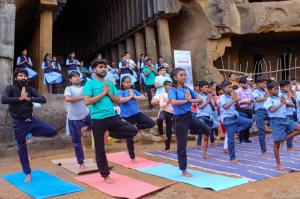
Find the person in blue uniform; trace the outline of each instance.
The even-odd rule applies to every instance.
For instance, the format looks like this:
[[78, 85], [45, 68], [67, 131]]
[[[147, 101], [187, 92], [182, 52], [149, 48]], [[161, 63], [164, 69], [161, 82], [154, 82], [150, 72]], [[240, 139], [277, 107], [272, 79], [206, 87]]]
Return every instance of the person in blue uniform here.
[[201, 99], [199, 95], [197, 96], [195, 92], [191, 89], [185, 86], [186, 77], [186, 73], [184, 69], [180, 68], [176, 68], [176, 69], [172, 71], [171, 75], [174, 85], [174, 87], [169, 90], [168, 97], [173, 107], [173, 114], [174, 130], [176, 135], [177, 143], [177, 153], [179, 165], [179, 169], [181, 170], [183, 176], [188, 177], [193, 177], [187, 170], [187, 154], [186, 150], [187, 146], [187, 140], [189, 129], [195, 129], [199, 130], [204, 133], [208, 136], [210, 133], [210, 127], [204, 124], [195, 118], [192, 117], [191, 106], [192, 108], [192, 103], [200, 103]]
[[[142, 113], [138, 106], [137, 101], [141, 101], [146, 100], [146, 97], [134, 89], [131, 89], [131, 81], [130, 77], [125, 76], [121, 81], [122, 86], [120, 90], [118, 91], [118, 95], [121, 99], [120, 107], [121, 111], [121, 117], [125, 120], [133, 125], [136, 125], [137, 129], [140, 130], [152, 128], [155, 124], [155, 122], [148, 116]], [[129, 138], [131, 139], [127, 139], [127, 144], [130, 157], [133, 162], [135, 162], [135, 158], [134, 149], [130, 148], [134, 146], [133, 141], [134, 143], [133, 138]]]
[[57, 57], [56, 56], [52, 56], [52, 60], [51, 64], [54, 71], [58, 73], [62, 73], [62, 69], [60, 64], [57, 60]]
[[62, 76], [61, 74], [54, 71], [52, 64], [52, 59], [51, 54], [47, 53], [44, 57], [44, 61], [42, 63], [41, 67], [44, 72], [44, 84], [47, 85], [47, 89], [49, 93], [52, 93], [52, 85], [61, 83], [62, 81]]
[[26, 175], [25, 182], [30, 182], [32, 179], [27, 147], [26, 140], [28, 134], [31, 133], [32, 136], [43, 137], [54, 137], [57, 133], [57, 129], [53, 126], [33, 116], [33, 103], [46, 103], [46, 98], [38, 93], [35, 89], [29, 86], [28, 75], [28, 71], [23, 68], [17, 68], [14, 72], [13, 76], [14, 80], [13, 84], [6, 87], [3, 92], [1, 98], [1, 104], [9, 104], [9, 113], [12, 119], [12, 126], [15, 139], [17, 143], [17, 148], [19, 156], [23, 171]]
[[268, 82], [267, 87], [270, 93], [270, 95], [264, 104], [265, 109], [268, 111], [269, 116], [270, 126], [272, 130], [272, 135], [274, 143], [274, 153], [276, 160], [276, 169], [280, 171], [286, 170], [281, 163], [280, 158], [279, 152], [280, 150], [280, 146], [283, 141], [287, 140], [300, 133], [300, 126], [296, 121], [290, 120], [287, 116], [287, 99], [283, 95], [279, 96], [279, 84], [275, 81], [272, 80]]
[[31, 80], [38, 77], [37, 71], [36, 73], [32, 68], [33, 68], [33, 64], [30, 57], [27, 56], [28, 52], [27, 49], [23, 49], [22, 54], [22, 55], [17, 58], [17, 67], [23, 68], [27, 70], [28, 72], [28, 76], [29, 80]]
[[127, 76], [131, 78], [131, 83], [134, 84], [137, 80], [133, 75], [133, 71], [130, 65], [130, 64], [127, 59], [127, 54], [125, 54], [122, 56], [122, 60], [119, 62], [120, 78], [121, 79], [125, 76]]
[[221, 85], [224, 92], [224, 94], [220, 97], [219, 102], [220, 105], [221, 119], [226, 129], [228, 138], [228, 148], [230, 160], [231, 163], [236, 163], [240, 162], [236, 159], [235, 148], [235, 134], [244, 130], [251, 127], [252, 123], [252, 120], [245, 117], [240, 116], [238, 112], [235, 110], [237, 104], [238, 106], [238, 102], [239, 100], [237, 95], [233, 90], [233, 86], [231, 82], [227, 80], [224, 80]]
[[255, 119], [258, 130], [259, 144], [260, 144], [261, 152], [261, 156], [263, 156], [267, 157], [267, 151], [265, 135], [265, 120], [268, 120], [268, 113], [264, 106], [265, 101], [267, 100], [269, 96], [269, 92], [266, 90], [267, 86], [267, 81], [265, 77], [261, 76], [257, 78], [256, 83], [257, 83], [257, 87], [252, 93], [254, 101]]
[[[291, 89], [291, 85], [289, 80], [284, 80], [280, 82], [280, 86], [281, 92], [279, 92], [279, 96], [281, 97], [281, 95], [285, 97], [287, 103], [286, 104], [286, 114], [287, 118], [293, 121], [297, 121], [296, 116], [296, 108], [295, 110], [296, 105], [294, 104], [295, 98], [293, 93]], [[293, 146], [293, 139], [288, 139], [287, 142], [287, 150], [290, 152], [292, 152], [296, 150]]]
[[77, 60], [75, 55], [75, 51], [71, 51], [69, 54], [69, 56], [66, 61], [66, 64], [68, 71], [69, 74], [71, 71], [79, 71], [80, 73], [80, 62]]

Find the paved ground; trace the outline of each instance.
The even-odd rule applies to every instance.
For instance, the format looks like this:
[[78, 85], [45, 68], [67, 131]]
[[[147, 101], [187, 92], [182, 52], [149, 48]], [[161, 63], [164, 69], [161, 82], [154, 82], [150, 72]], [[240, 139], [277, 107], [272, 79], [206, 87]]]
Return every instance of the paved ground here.
[[[167, 199], [171, 198], [173, 199], [208, 198], [212, 199], [217, 198], [234, 198], [238, 199], [243, 198], [253, 198], [257, 199], [264, 198], [286, 198], [293, 199], [300, 198], [300, 173], [291, 173], [282, 176], [262, 181], [247, 184], [229, 189], [219, 192], [197, 188], [183, 184], [177, 184], [158, 192], [144, 197], [145, 198], [154, 199], [158, 198]], [[80, 198], [85, 199], [89, 198], [94, 199], [105, 199], [110, 197], [92, 188], [73, 180], [75, 175], [51, 163], [50, 160], [60, 158], [73, 157], [73, 151], [70, 145], [69, 149], [44, 152], [38, 153], [31, 151], [31, 164], [33, 169], [41, 169], [52, 173], [65, 180], [87, 187], [88, 190], [81, 192], [58, 197], [59, 198]], [[154, 185], [164, 185], [168, 183], [168, 181], [160, 178], [144, 174], [115, 165], [113, 171], [125, 175], [147, 182]], [[13, 198], [23, 199], [30, 198], [16, 189], [1, 178], [0, 179], [0, 199], [4, 198], [6, 199]], [[7, 173], [20, 171], [17, 153], [15, 155], [8, 158], [0, 158], [0, 175]], [[143, 153], [147, 151], [162, 149], [162, 143], [145, 145], [143, 144], [136, 144], [136, 150], [138, 155], [157, 161], [163, 161], [169, 163], [176, 164], [175, 162], [145, 155]], [[107, 152], [114, 152], [126, 150], [126, 147], [124, 143], [116, 143], [108, 148]], [[91, 150], [85, 154], [87, 158], [92, 158], [93, 154]], [[193, 146], [193, 141], [190, 141], [190, 146]], [[175, 147], [175, 143], [171, 146]]]

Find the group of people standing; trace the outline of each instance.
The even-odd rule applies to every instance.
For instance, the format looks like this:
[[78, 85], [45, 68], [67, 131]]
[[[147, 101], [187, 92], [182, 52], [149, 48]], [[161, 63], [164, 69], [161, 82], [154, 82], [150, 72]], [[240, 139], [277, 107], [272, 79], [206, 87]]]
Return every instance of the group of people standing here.
[[[43, 62], [41, 64], [41, 69], [43, 70], [44, 74], [44, 83], [47, 87], [48, 92], [52, 94], [52, 86], [56, 84], [61, 84], [63, 81], [62, 74], [62, 70], [61, 66], [57, 60], [57, 58], [48, 53], [44, 56]], [[27, 49], [23, 49], [22, 51], [22, 55], [17, 58], [17, 68], [21, 68], [25, 69], [28, 73], [28, 80], [32, 80], [39, 77], [37, 73], [32, 69], [34, 69], [33, 64], [31, 58], [26, 54], [28, 54]]]
[[[253, 86], [251, 78], [243, 77], [237, 82], [234, 74], [229, 74], [229, 80], [225, 80], [220, 84], [204, 81], [195, 81], [194, 88], [186, 87], [186, 71], [180, 67], [167, 74], [168, 66], [161, 57], [157, 65], [153, 65], [151, 58], [147, 58], [143, 53], [137, 65], [131, 60], [129, 53], [125, 53], [117, 68], [109, 66], [101, 57], [97, 57], [86, 72], [92, 76], [83, 86], [82, 81], [82, 74], [79, 67], [80, 62], [75, 58], [75, 53], [71, 52], [66, 62], [70, 84], [65, 90], [64, 96], [68, 105], [67, 112], [68, 124], [77, 161], [81, 169], [85, 169], [84, 160], [84, 153], [81, 141], [87, 130], [92, 129], [95, 146], [96, 162], [101, 175], [106, 183], [112, 183], [105, 151], [105, 143], [108, 135], [114, 139], [126, 139], [129, 156], [133, 163], [137, 163], [134, 150], [134, 137], [145, 129], [151, 128], [156, 124], [151, 118], [141, 112], [137, 101], [148, 100], [141, 92], [145, 87], [149, 103], [149, 108], [159, 105], [160, 109], [157, 121], [159, 133], [165, 142], [165, 150], [169, 153], [172, 135], [173, 131], [176, 137], [179, 168], [184, 176], [192, 177], [187, 168], [187, 145], [189, 132], [198, 136], [197, 144], [202, 145], [202, 134], [204, 139], [203, 158], [208, 160], [208, 138], [213, 144], [215, 130], [221, 127], [226, 136], [224, 144], [224, 152], [228, 153], [230, 162], [238, 163], [235, 152], [235, 141], [236, 133], [239, 133], [240, 142], [250, 143], [249, 130], [253, 123], [253, 113], [257, 125], [262, 156], [267, 156], [265, 136], [265, 120], [268, 120], [271, 128], [274, 142], [274, 152], [276, 159], [276, 169], [284, 170], [279, 157], [279, 149], [282, 142], [286, 140], [289, 151], [293, 151], [293, 137], [300, 134], [300, 125], [296, 122], [300, 120], [300, 94], [293, 91], [289, 80], [278, 83], [274, 80], [268, 80], [261, 76], [256, 79], [257, 87]], [[35, 76], [31, 70], [32, 62], [27, 56], [27, 51], [23, 51], [22, 57], [18, 58], [18, 67], [14, 73], [14, 85], [6, 87], [2, 95], [2, 104], [9, 104], [9, 112], [13, 119], [13, 128], [18, 147], [18, 151], [23, 170], [26, 175], [26, 181], [31, 181], [30, 169], [26, 144], [26, 137], [29, 132], [34, 136], [54, 136], [57, 132], [54, 127], [32, 116], [32, 103], [45, 103], [46, 99], [29, 85], [29, 79]], [[55, 72], [53, 61], [48, 53], [42, 65], [45, 74]], [[49, 83], [51, 75], [45, 77], [45, 82]], [[166, 135], [164, 135], [163, 126], [164, 121], [166, 125]], [[120, 113], [115, 112], [117, 105], [120, 109]], [[108, 75], [109, 71], [113, 76]]]

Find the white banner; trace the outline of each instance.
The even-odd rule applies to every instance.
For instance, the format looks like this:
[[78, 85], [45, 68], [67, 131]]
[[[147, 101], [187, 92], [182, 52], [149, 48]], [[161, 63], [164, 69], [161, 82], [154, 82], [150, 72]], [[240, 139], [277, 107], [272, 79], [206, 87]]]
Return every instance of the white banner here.
[[193, 83], [192, 68], [191, 55], [191, 51], [175, 50], [174, 51], [174, 56], [175, 68], [177, 68], [179, 67], [184, 69], [186, 73], [186, 80], [185, 85], [192, 89], [193, 89]]

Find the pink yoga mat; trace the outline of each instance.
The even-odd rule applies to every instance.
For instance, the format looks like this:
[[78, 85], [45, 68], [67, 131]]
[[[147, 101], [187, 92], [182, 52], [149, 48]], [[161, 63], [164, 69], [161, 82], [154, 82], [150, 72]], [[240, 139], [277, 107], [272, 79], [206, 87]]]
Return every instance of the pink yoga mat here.
[[103, 178], [101, 177], [99, 173], [75, 177], [75, 179], [101, 191], [108, 195], [115, 197], [134, 199], [159, 190], [163, 188], [171, 185], [170, 183], [169, 185], [162, 187], [158, 187], [126, 176], [121, 175], [116, 173], [110, 172], [110, 176], [113, 180], [112, 184], [107, 184], [103, 182]]
[[136, 157], [137, 163], [132, 163], [128, 153], [124, 152], [116, 152], [118, 153], [113, 153], [107, 154], [107, 157], [108, 161], [131, 169], [136, 169], [145, 168], [149, 167], [162, 165], [164, 163], [156, 162], [152, 161], [144, 158]]

